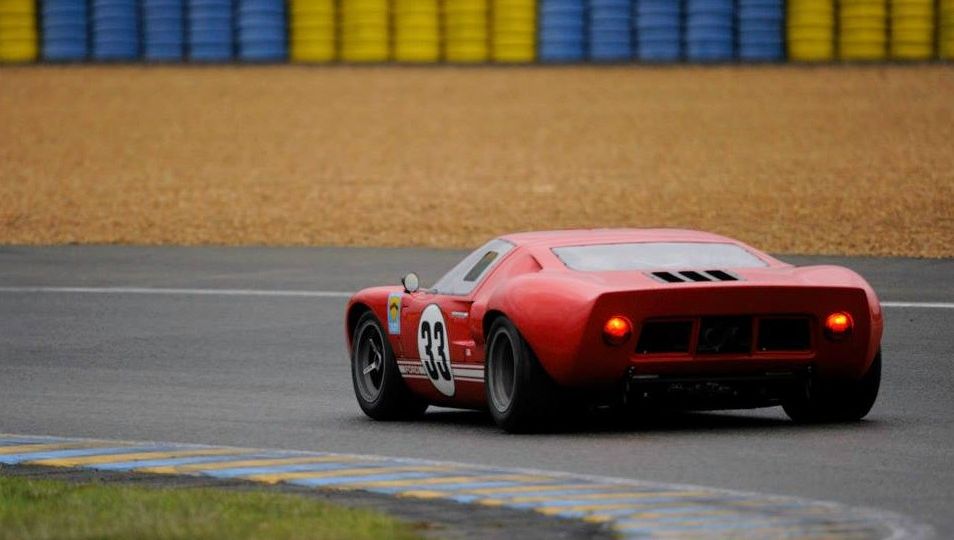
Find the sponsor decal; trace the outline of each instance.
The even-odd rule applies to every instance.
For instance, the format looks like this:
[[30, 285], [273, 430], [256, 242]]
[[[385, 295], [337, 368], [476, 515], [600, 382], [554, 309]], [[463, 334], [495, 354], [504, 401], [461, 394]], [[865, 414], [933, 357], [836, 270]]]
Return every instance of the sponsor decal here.
[[401, 330], [401, 321], [400, 319], [401, 313], [402, 293], [392, 293], [388, 295], [387, 310], [388, 330], [390, 334], [400, 334]]
[[410, 364], [401, 363], [399, 366], [399, 370], [402, 375], [409, 376], [413, 376], [426, 377], [426, 375], [423, 367], [419, 363]]
[[447, 333], [447, 326], [443, 314], [437, 304], [430, 304], [423, 310], [417, 332], [418, 350], [422, 365], [427, 376], [438, 391], [444, 395], [450, 397], [454, 395], [455, 391], [454, 377], [451, 368], [450, 350], [449, 345], [450, 339]]

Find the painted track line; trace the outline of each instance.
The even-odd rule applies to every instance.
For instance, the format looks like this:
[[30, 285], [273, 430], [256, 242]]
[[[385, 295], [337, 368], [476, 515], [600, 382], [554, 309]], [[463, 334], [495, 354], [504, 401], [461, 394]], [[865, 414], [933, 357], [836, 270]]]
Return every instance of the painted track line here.
[[138, 287], [62, 287], [27, 286], [23, 287], [0, 287], [0, 293], [50, 293], [73, 294], [103, 294], [158, 295], [225, 296], [310, 298], [350, 298], [353, 293], [341, 291], [272, 290], [254, 289], [212, 289], [190, 288], [160, 288]]
[[413, 499], [452, 501], [465, 504], [507, 508], [602, 524], [623, 538], [671, 537], [764, 538], [794, 538], [925, 539], [933, 534], [931, 528], [894, 513], [845, 506], [837, 503], [712, 488], [534, 470], [481, 466], [447, 462], [336, 453], [254, 449], [170, 443], [118, 441], [0, 434], [0, 465], [39, 465], [153, 474], [184, 475], [241, 479], [265, 483], [284, 483], [316, 489], [355, 490]]
[[895, 308], [912, 308], [935, 309], [954, 309], [954, 302], [914, 302], [892, 301], [881, 302], [882, 307]]
[[[342, 291], [310, 290], [231, 289], [205, 288], [163, 288], [141, 287], [68, 287], [46, 286], [1, 286], [0, 293], [93, 294], [168, 295], [263, 297], [316, 298], [350, 298], [355, 292]], [[949, 309], [954, 309], [954, 302], [928, 302], [884, 301], [880, 304], [886, 308]]]

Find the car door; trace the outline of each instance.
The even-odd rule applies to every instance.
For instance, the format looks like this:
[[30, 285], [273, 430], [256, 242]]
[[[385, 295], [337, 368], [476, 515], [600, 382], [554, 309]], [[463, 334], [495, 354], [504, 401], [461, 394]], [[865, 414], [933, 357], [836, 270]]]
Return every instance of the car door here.
[[[474, 378], [477, 374], [461, 372], [461, 368], [473, 348], [467, 325], [470, 301], [463, 298], [423, 291], [409, 296], [402, 310], [402, 349], [407, 358], [419, 361], [420, 368], [419, 373], [428, 379], [435, 389], [445, 397], [454, 397], [457, 393], [457, 387], [462, 378]], [[467, 346], [468, 340], [472, 346]]]
[[469, 402], [474, 395], [482, 396], [483, 362], [474, 355], [474, 337], [470, 329], [469, 318], [473, 298], [471, 294], [482, 280], [513, 246], [507, 242], [496, 240], [476, 250], [438, 281], [432, 289], [405, 295], [401, 310], [401, 349], [405, 358], [401, 363], [410, 368], [409, 360], [418, 360], [420, 368], [413, 371], [426, 378], [440, 395], [449, 398], [462, 398]]

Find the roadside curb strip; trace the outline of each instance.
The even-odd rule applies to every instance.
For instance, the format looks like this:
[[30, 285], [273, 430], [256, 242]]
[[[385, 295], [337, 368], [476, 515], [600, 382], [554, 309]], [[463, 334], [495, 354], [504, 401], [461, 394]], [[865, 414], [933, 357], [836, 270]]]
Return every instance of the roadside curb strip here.
[[26, 465], [243, 480], [267, 484], [285, 484], [323, 490], [360, 491], [403, 498], [444, 501], [535, 512], [547, 516], [601, 524], [623, 538], [703, 537], [736, 538], [789, 538], [932, 539], [934, 530], [895, 513], [800, 498], [703, 487], [525, 469], [493, 467], [447, 462], [351, 454], [244, 448], [172, 443], [121, 441], [6, 434], [0, 433], [0, 465]]

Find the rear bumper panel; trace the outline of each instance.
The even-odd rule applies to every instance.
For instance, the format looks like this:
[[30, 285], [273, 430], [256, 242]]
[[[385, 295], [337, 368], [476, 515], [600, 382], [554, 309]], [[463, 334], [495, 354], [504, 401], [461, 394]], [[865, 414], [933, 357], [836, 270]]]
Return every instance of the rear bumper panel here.
[[781, 404], [788, 397], [804, 392], [812, 376], [810, 367], [788, 371], [776, 371], [765, 373], [711, 376], [646, 376], [633, 373], [625, 379], [624, 398], [627, 404], [643, 407], [660, 407], [691, 410], [715, 410], [763, 407]]
[[[866, 290], [857, 287], [771, 286], [702, 284], [673, 290], [633, 291], [604, 294], [595, 304], [579, 350], [567, 357], [562, 365], [547, 366], [548, 370], [560, 384], [577, 387], [618, 383], [630, 372], [646, 375], [677, 376], [757, 375], [771, 372], [813, 369], [816, 375], [825, 378], [858, 378], [867, 370], [880, 342], [882, 327], [880, 307], [870, 308]], [[639, 350], [640, 334], [649, 323], [668, 320], [691, 322], [690, 342], [685, 350], [660, 352]], [[759, 327], [765, 320], [790, 318], [808, 321], [808, 345], [792, 340], [801, 350], [766, 350], [763, 332]], [[753, 325], [725, 348], [700, 345], [708, 320], [733, 321]], [[634, 337], [621, 347], [611, 347], [602, 340], [601, 331], [603, 322], [613, 315], [625, 315], [634, 325]], [[853, 332], [847, 339], [835, 342], [824, 336], [822, 320], [835, 311], [849, 312], [854, 322]], [[784, 343], [788, 340], [775, 337], [775, 341]]]

